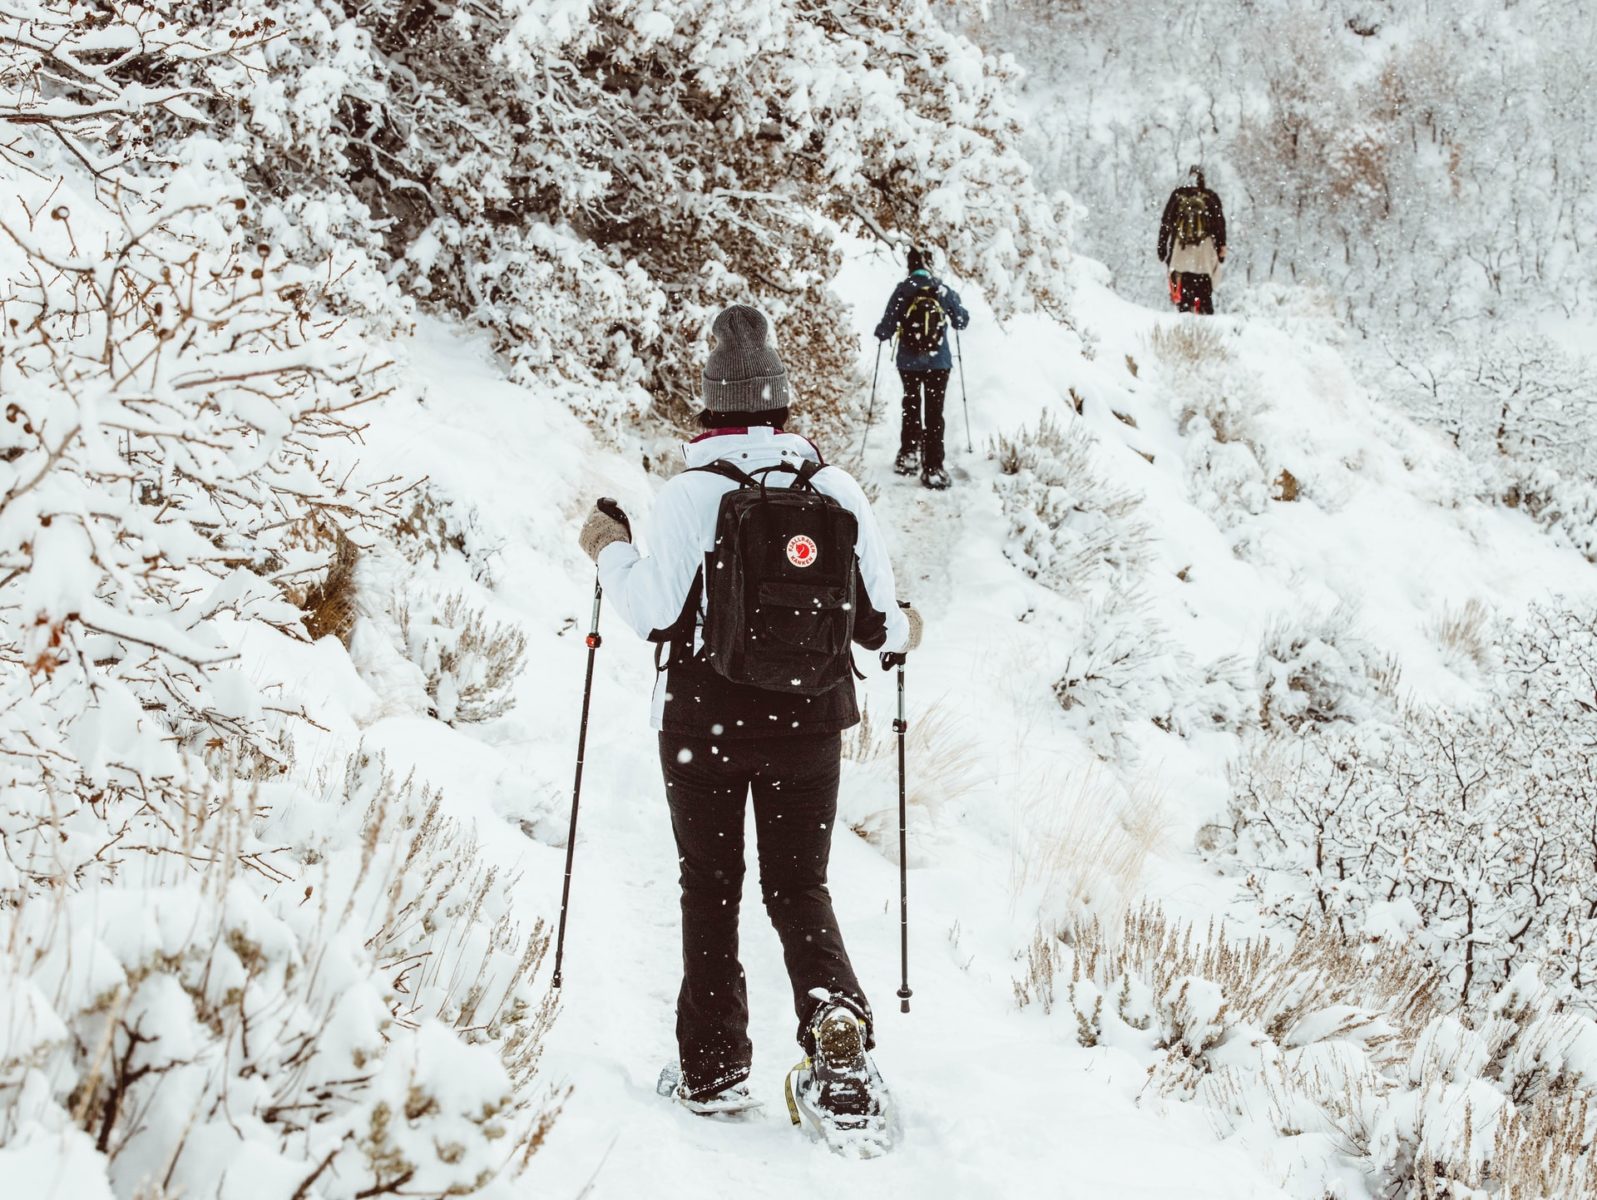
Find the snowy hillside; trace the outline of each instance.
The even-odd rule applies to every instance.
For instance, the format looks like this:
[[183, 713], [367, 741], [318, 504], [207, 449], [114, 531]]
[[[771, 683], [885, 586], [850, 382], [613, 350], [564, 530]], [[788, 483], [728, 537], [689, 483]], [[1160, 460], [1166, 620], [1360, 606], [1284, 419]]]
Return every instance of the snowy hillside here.
[[[1202, 371], [1158, 339], [1183, 325], [1082, 284], [1094, 357], [1084, 358], [1075, 335], [1037, 319], [1000, 328], [981, 307], [964, 344], [976, 455], [955, 455], [961, 478], [950, 494], [932, 495], [889, 474], [893, 438], [876, 428], [865, 468], [893, 542], [902, 590], [927, 612], [928, 641], [910, 669], [912, 1013], [892, 1012], [897, 933], [890, 677], [867, 683], [872, 745], [847, 771], [833, 890], [867, 986], [883, 1011], [880, 1056], [906, 1123], [904, 1153], [864, 1168], [893, 1195], [965, 1195], [1000, 1181], [1068, 1180], [1077, 1194], [1279, 1195], [1293, 1167], [1261, 1162], [1241, 1142], [1216, 1139], [1212, 1116], [1149, 1091], [1145, 1049], [1079, 1045], [1076, 1021], [1015, 1008], [1015, 985], [1037, 925], [1092, 911], [1116, 922], [1124, 905], [1149, 896], [1177, 917], [1249, 919], [1238, 887], [1201, 866], [1191, 851], [1200, 827], [1224, 817], [1235, 730], [1259, 702], [1253, 657], [1271, 624], [1353, 604], [1359, 636], [1398, 661], [1412, 694], [1449, 703], [1469, 690], [1431, 631], [1448, 606], [1472, 597], [1508, 613], [1554, 591], [1591, 591], [1597, 576], [1579, 555], [1553, 545], [1526, 517], [1473, 505], [1448, 489], [1456, 454], [1370, 400], [1350, 377], [1328, 332], [1227, 319], [1214, 325], [1226, 402], [1261, 457], [1216, 463], [1221, 444], [1182, 418]], [[527, 638], [527, 661], [505, 718], [454, 730], [432, 719], [382, 606], [419, 576], [363, 566], [373, 619], [356, 630], [353, 658], [374, 692], [338, 706], [369, 749], [442, 789], [447, 812], [476, 823], [482, 857], [515, 877], [520, 913], [555, 917], [592, 574], [574, 545], [574, 520], [593, 495], [612, 494], [640, 515], [658, 478], [557, 408], [504, 381], [477, 337], [453, 327], [427, 324], [411, 352], [426, 399], [388, 403], [365, 434], [369, 457], [472, 511], [473, 538], [498, 548], [477, 572], [451, 554], [422, 586], [457, 590]], [[649, 1179], [652, 1193], [688, 1196], [711, 1170], [741, 1195], [794, 1196], [850, 1180], [859, 1167], [824, 1159], [789, 1130], [778, 1083], [791, 1055], [780, 954], [747, 881], [745, 938], [764, 1119], [752, 1127], [703, 1126], [653, 1095], [654, 1074], [669, 1055], [677, 964], [675, 864], [646, 712], [653, 667], [648, 648], [611, 626], [599, 662], [562, 1008], [541, 1067], [546, 1086], [572, 1089], [527, 1178], [559, 1195]], [[1046, 417], [1081, 445], [1084, 503], [1058, 526], [1065, 535], [1111, 490], [1131, 507], [1102, 532], [1129, 547], [1114, 571], [1077, 563], [1051, 588], [1019, 568], [1033, 560], [998, 489], [1014, 480], [987, 449]], [[857, 248], [841, 283], [865, 328], [895, 275], [891, 265]], [[1088, 701], [1062, 709], [1052, 683], [1080, 676]], [[1283, 470], [1299, 481], [1296, 500], [1275, 500]], [[1327, 1167], [1305, 1150], [1298, 1173], [1317, 1180]], [[897, 399], [891, 384], [879, 396], [879, 423]], [[1127, 638], [1137, 644], [1131, 665], [1114, 665]]]

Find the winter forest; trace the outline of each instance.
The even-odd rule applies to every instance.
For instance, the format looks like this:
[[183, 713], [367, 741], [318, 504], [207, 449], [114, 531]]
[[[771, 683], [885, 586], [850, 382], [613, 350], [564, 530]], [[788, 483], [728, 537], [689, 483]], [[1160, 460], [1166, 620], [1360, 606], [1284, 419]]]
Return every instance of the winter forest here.
[[[0, 1194], [20, 1200], [364, 1200], [369, 1197], [1209, 1197], [1215, 1200], [1556, 1200], [1597, 1196], [1597, 339], [1597, 18], [1585, 0], [363, 0], [0, 0]], [[801, 1051], [752, 822], [741, 912], [755, 1115], [706, 1120], [655, 1088], [678, 1049], [679, 858], [651, 716], [655, 649], [604, 608], [578, 534], [599, 496], [618, 498], [645, 553], [670, 534], [648, 518], [698, 428], [712, 319], [735, 303], [766, 314], [793, 393], [788, 426], [856, 479], [925, 635], [898, 677], [858, 649], [860, 722], [843, 731], [829, 891], [874, 1016], [874, 1062], [891, 1093], [892, 1150], [854, 1158], [805, 1138], [781, 1078]], [[894, 472], [903, 383], [877, 325], [915, 247], [963, 300], [946, 400], [947, 491]], [[1157, 244], [1167, 199], [1197, 165], [1225, 206], [1212, 312], [1182, 312]], [[566, 884], [562, 980], [553, 963]]]

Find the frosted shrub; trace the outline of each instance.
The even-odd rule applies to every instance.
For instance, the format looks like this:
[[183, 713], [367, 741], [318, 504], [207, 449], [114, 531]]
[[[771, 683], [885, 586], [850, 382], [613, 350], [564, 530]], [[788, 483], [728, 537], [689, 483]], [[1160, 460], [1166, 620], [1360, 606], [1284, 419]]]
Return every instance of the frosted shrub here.
[[1271, 498], [1268, 454], [1263, 444], [1260, 419], [1266, 402], [1255, 376], [1235, 362], [1223, 332], [1212, 322], [1189, 320], [1157, 328], [1148, 339], [1158, 380], [1169, 395], [1170, 410], [1183, 437], [1183, 457], [1189, 492], [1195, 504], [1224, 528], [1234, 526], [1243, 516], [1262, 514]]
[[[288, 770], [280, 754], [285, 716], [232, 661], [247, 635], [304, 639], [304, 582], [327, 569], [343, 532], [378, 528], [393, 515], [393, 481], [364, 481], [344, 458], [343, 442], [357, 436], [355, 409], [397, 385], [357, 323], [336, 320], [316, 302], [318, 272], [249, 236], [250, 200], [227, 155], [193, 120], [201, 90], [145, 83], [203, 59], [221, 69], [259, 44], [232, 31], [186, 31], [154, 10], [131, 7], [91, 20], [58, 8], [25, 6], [0, 16], [0, 90], [21, 117], [0, 159], [16, 202], [0, 218], [0, 398], [0, 782], [10, 812], [66, 817], [92, 808], [114, 826], [128, 809], [149, 816], [209, 795], [202, 762], [224, 746], [228, 757]], [[24, 823], [0, 875], [73, 882], [109, 868], [48, 843]], [[123, 153], [130, 141], [176, 123], [188, 133], [146, 170]], [[113, 44], [145, 47], [87, 76], [72, 64]], [[45, 98], [38, 82], [59, 72], [69, 81]], [[82, 172], [83, 160], [105, 160], [98, 175]]]
[[[966, 801], [988, 779], [983, 769], [985, 747], [963, 716], [949, 704], [935, 700], [914, 712], [905, 735], [907, 761], [916, 764], [908, 776], [906, 798], [910, 811], [912, 858], [922, 837], [931, 840], [962, 819]], [[860, 789], [845, 786], [840, 804], [840, 819], [857, 835], [896, 862], [898, 819], [896, 792], [892, 788]], [[870, 768], [876, 779], [895, 778], [897, 736], [890, 726], [875, 724], [868, 710], [862, 708], [862, 722], [844, 735], [844, 756]]]
[[1223, 328], [1214, 322], [1187, 319], [1157, 326], [1148, 337], [1150, 354], [1172, 373], [1225, 363], [1232, 358]]
[[526, 636], [513, 624], [492, 620], [460, 592], [437, 594], [415, 584], [405, 587], [393, 617], [407, 655], [421, 671], [437, 717], [451, 725], [492, 721], [508, 712], [514, 703], [512, 688], [522, 668], [526, 650]]
[[1483, 499], [1520, 509], [1592, 560], [1597, 562], [1597, 539], [1592, 518], [1597, 515], [1597, 455], [1588, 433], [1597, 417], [1597, 369], [1543, 337], [1520, 334], [1485, 336], [1454, 347], [1433, 348], [1422, 342], [1399, 346], [1392, 354], [1394, 363], [1387, 375], [1390, 392], [1413, 417], [1438, 430], [1466, 456], [1476, 471], [1475, 490]]
[[1444, 657], [1454, 669], [1483, 670], [1491, 666], [1490, 622], [1491, 612], [1479, 598], [1471, 598], [1459, 606], [1445, 606], [1428, 624], [1428, 629]]
[[408, 510], [396, 523], [393, 532], [396, 546], [407, 561], [416, 565], [440, 566], [447, 555], [459, 555], [465, 562], [474, 581], [486, 585], [492, 580], [494, 558], [503, 547], [503, 539], [488, 529], [476, 508], [462, 504], [431, 484], [423, 483], [407, 496]]
[[1256, 725], [1260, 706], [1259, 691], [1248, 662], [1235, 655], [1227, 655], [1193, 667], [1184, 675], [1182, 700], [1173, 715], [1175, 729], [1186, 735], [1218, 731], [1239, 733]]
[[1116, 911], [1134, 896], [1148, 858], [1166, 835], [1165, 797], [1139, 780], [1123, 786], [1108, 770], [1094, 768], [1068, 780], [1042, 772], [1016, 789], [1016, 822], [1009, 885], [1016, 899], [1027, 893], [1047, 911], [1066, 911], [1077, 915]]
[[1099, 755], [1112, 760], [1134, 753], [1134, 732], [1148, 725], [1184, 736], [1249, 727], [1255, 723], [1260, 700], [1241, 661], [1224, 657], [1201, 665], [1172, 640], [1144, 596], [1115, 589], [1083, 611], [1078, 628], [1068, 640], [1071, 649], [1062, 674], [1053, 684], [1053, 692], [1062, 708], [1080, 723], [1084, 735]]
[[285, 814], [269, 816], [227, 800], [192, 806], [183, 825], [120, 842], [109, 828], [99, 834], [118, 855], [117, 886], [16, 894], [0, 916], [2, 994], [21, 997], [29, 1019], [7, 1024], [0, 1046], [0, 1143], [31, 1129], [84, 1129], [121, 1197], [156, 1185], [174, 1194], [214, 1194], [239, 1151], [282, 1193], [333, 1200], [381, 1193], [411, 1181], [435, 1194], [471, 1195], [491, 1182], [549, 1119], [529, 1092], [549, 1011], [529, 990], [548, 939], [513, 926], [505, 883], [481, 868], [459, 830], [439, 818], [436, 797], [393, 781], [376, 762], [355, 761], [330, 804], [370, 797], [359, 832], [331, 835], [314, 865], [298, 870], [289, 856], [265, 850], [257, 835], [314, 800], [283, 785], [268, 793]]
[[1279, 615], [1270, 625], [1261, 644], [1256, 666], [1260, 700], [1259, 719], [1266, 728], [1300, 729], [1342, 721], [1358, 721], [1378, 710], [1377, 676], [1385, 669], [1373, 647], [1356, 631], [1356, 610], [1344, 604], [1330, 609], [1311, 609]]
[[1331, 922], [1347, 936], [1409, 939], [1440, 973], [1460, 1003], [1474, 1005], [1530, 962], [1541, 962], [1564, 994], [1591, 1007], [1597, 975], [1597, 923], [1588, 898], [1597, 894], [1597, 858], [1590, 839], [1597, 743], [1597, 618], [1589, 607], [1573, 611], [1539, 609], [1502, 635], [1503, 657], [1486, 702], [1474, 711], [1405, 712], [1391, 724], [1322, 727], [1302, 736], [1255, 740], [1238, 767], [1232, 811], [1237, 863], [1263, 908], [1299, 927]]
[[1068, 640], [1071, 650], [1062, 675], [1054, 682], [1053, 691], [1062, 708], [1081, 724], [1082, 732], [1099, 756], [1113, 760], [1133, 752], [1132, 733], [1136, 727], [1155, 723], [1170, 729], [1184, 690], [1190, 660], [1167, 636], [1143, 598], [1113, 590], [1104, 601], [1086, 609], [1078, 632]]
[[1096, 463], [1097, 443], [1080, 420], [1063, 424], [1050, 412], [1044, 411], [1034, 428], [1022, 428], [1013, 439], [1001, 436], [989, 451], [998, 461], [1001, 474], [995, 482], [1010, 528], [1006, 554], [1027, 574], [1054, 589], [1079, 596], [1089, 595], [1102, 580], [1132, 578], [1146, 567], [1150, 556], [1150, 534], [1138, 497], [1108, 481]]
[[261, 57], [282, 31], [276, 15], [194, 6], [74, 8], [24, 1], [0, 13], [0, 111], [8, 115], [0, 171], [0, 563], [0, 1144], [49, 1156], [84, 1194], [219, 1196], [245, 1171], [268, 1193], [314, 1200], [393, 1194], [411, 1184], [432, 1194], [471, 1194], [537, 1141], [545, 1121], [528, 1092], [548, 1011], [530, 989], [545, 939], [512, 923], [505, 881], [479, 868], [470, 843], [424, 795], [357, 767], [323, 798], [294, 751], [299, 736], [337, 756], [299, 697], [259, 672], [275, 650], [302, 656], [318, 622], [337, 633], [334, 575], [398, 515], [399, 481], [363, 479], [345, 444], [359, 440], [358, 407], [399, 386], [360, 315], [352, 263], [259, 236], [268, 220], [241, 171], [261, 165], [204, 120], [203, 106], [234, 114], [268, 98]]
[[1062, 1013], [1083, 1047], [1106, 1045], [1137, 1058], [1165, 1094], [1204, 1104], [1222, 1132], [1264, 1138], [1295, 1195], [1318, 1200], [1330, 1175], [1351, 1165], [1373, 1194], [1413, 1199], [1471, 1193], [1540, 1198], [1581, 1195], [1597, 1177], [1597, 1023], [1566, 1010], [1528, 970], [1502, 986], [1474, 1022], [1456, 1016], [1429, 967], [1400, 944], [1358, 947], [1330, 928], [1308, 928], [1285, 942], [1241, 940], [1171, 920], [1154, 907], [1130, 912], [1116, 933], [1095, 918], [1039, 935], [1026, 951], [1016, 1002]]

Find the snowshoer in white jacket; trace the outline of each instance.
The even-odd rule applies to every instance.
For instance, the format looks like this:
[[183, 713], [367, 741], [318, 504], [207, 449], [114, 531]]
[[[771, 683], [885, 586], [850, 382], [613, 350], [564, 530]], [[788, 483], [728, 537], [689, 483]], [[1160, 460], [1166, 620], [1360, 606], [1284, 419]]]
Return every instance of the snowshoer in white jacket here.
[[[810, 1057], [830, 1046], [838, 1069], [823, 1100], [841, 1113], [870, 1110], [872, 1013], [845, 950], [827, 888], [827, 868], [838, 795], [842, 732], [860, 720], [851, 673], [817, 693], [775, 690], [727, 678], [705, 644], [707, 599], [714, 594], [718, 526], [724, 497], [757, 478], [773, 491], [799, 482], [842, 506], [824, 505], [844, 528], [857, 530], [852, 602], [847, 604], [854, 642], [891, 660], [919, 645], [920, 618], [897, 600], [891, 565], [870, 505], [854, 478], [838, 467], [825, 465], [815, 445], [783, 430], [791, 395], [767, 317], [752, 306], [735, 305], [716, 316], [704, 379], [703, 434], [683, 447], [688, 468], [662, 486], [651, 514], [647, 555], [633, 546], [629, 524], [595, 508], [580, 533], [581, 546], [597, 563], [606, 601], [638, 634], [659, 643], [653, 716], [680, 863], [684, 974], [676, 1011], [681, 1077], [678, 1098], [698, 1112], [727, 1112], [751, 1105], [746, 1084], [751, 1058], [745, 978], [738, 960], [738, 910], [744, 874], [744, 812], [752, 791], [764, 904], [782, 942], [797, 1016], [799, 1041]], [[795, 533], [784, 547], [794, 579], [816, 579], [804, 568], [830, 551]]]

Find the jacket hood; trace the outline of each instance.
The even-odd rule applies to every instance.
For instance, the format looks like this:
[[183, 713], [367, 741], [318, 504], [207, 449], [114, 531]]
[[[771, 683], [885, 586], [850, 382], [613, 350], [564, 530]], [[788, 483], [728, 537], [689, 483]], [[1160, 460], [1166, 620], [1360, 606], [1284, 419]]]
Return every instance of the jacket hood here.
[[763, 426], [747, 428], [732, 428], [712, 430], [700, 435], [683, 446], [684, 459], [689, 468], [700, 467], [724, 458], [745, 471], [777, 465], [785, 461], [796, 467], [804, 461], [825, 462], [818, 449], [807, 438]]

